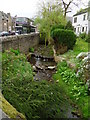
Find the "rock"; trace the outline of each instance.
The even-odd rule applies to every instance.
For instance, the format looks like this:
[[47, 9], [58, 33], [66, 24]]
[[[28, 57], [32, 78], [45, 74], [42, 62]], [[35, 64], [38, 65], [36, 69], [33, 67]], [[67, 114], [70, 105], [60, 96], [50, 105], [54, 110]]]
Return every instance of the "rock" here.
[[82, 77], [85, 82], [86, 83], [89, 78], [90, 80], [90, 74], [89, 76], [90, 68], [90, 52], [83, 52], [81, 53], [76, 57], [79, 58], [82, 60], [82, 64], [76, 75], [77, 76], [79, 76], [79, 73], [81, 77], [82, 75]]
[[56, 68], [56, 66], [47, 66], [49, 67], [47, 68], [52, 70]]
[[33, 68], [33, 70], [37, 72], [36, 66], [31, 67]]
[[84, 59], [82, 58], [87, 57], [88, 53], [89, 52], [80, 52], [82, 53], [78, 54], [76, 58], [79, 59]]
[[36, 68], [42, 70], [44, 69], [44, 66], [36, 65]]

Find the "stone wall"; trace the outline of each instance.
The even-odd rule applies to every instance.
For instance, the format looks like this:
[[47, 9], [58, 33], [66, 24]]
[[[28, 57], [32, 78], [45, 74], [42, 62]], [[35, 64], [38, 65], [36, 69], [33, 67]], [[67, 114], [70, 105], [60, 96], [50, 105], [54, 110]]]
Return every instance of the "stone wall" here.
[[19, 35], [4, 37], [0, 38], [0, 41], [3, 41], [1, 42], [0, 43], [1, 45], [2, 43], [2, 51], [9, 50], [11, 48], [15, 49], [19, 49], [20, 51], [21, 52], [27, 54], [29, 52], [29, 48], [32, 47], [37, 46], [39, 43], [39, 33], [32, 33], [28, 34], [24, 35], [26, 34], [20, 35]]

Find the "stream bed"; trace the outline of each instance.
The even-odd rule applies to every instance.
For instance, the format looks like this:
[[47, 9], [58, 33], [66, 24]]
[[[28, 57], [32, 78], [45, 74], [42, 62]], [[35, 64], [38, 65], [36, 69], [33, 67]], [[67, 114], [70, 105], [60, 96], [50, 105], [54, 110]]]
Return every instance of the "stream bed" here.
[[33, 56], [30, 58], [30, 62], [36, 74], [35, 73], [34, 80], [39, 80], [37, 81], [41, 80], [45, 80], [52, 81], [53, 80], [52, 76], [56, 71], [56, 64], [54, 60], [52, 59], [53, 60], [49, 59], [51, 60], [47, 59], [43, 58], [45, 59]]
[[[55, 81], [53, 79], [53, 75], [56, 71], [56, 67], [57, 65], [54, 60], [54, 59], [40, 58], [40, 56], [31, 56], [31, 59], [30, 57], [29, 61], [33, 68], [35, 73], [34, 80], [37, 81], [46, 80], [51, 82]], [[73, 109], [74, 109], [70, 103], [68, 103], [68, 108], [67, 115], [66, 113], [67, 118], [78, 118], [77, 115], [76, 115], [72, 113]]]

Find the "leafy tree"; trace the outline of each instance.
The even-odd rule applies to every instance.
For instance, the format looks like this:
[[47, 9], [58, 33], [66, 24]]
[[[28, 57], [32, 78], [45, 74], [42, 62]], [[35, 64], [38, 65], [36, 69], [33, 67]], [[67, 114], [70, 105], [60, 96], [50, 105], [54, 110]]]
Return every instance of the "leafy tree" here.
[[44, 1], [41, 7], [40, 6], [41, 10], [40, 8], [39, 13], [36, 19], [35, 18], [35, 23], [38, 24], [38, 28], [41, 34], [41, 32], [44, 32], [45, 38], [45, 44], [47, 39], [49, 43], [50, 45], [50, 39], [51, 41], [50, 35], [50, 31], [52, 26], [55, 25], [65, 25], [66, 24], [66, 20], [63, 15], [63, 12], [61, 6], [56, 7], [57, 5], [57, 3], [49, 2], [45, 3]]
[[72, 23], [71, 21], [68, 21], [65, 27], [66, 29], [70, 30], [74, 30], [74, 26], [73, 28]]

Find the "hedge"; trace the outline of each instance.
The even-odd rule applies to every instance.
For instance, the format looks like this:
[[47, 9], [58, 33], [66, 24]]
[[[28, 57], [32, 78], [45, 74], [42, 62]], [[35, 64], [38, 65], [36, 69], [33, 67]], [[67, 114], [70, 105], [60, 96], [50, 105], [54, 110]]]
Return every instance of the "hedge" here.
[[76, 36], [73, 31], [69, 30], [61, 29], [55, 29], [51, 32], [51, 36], [54, 40], [54, 43], [57, 44], [61, 44], [67, 46], [68, 49], [72, 49], [75, 44], [76, 40]]

